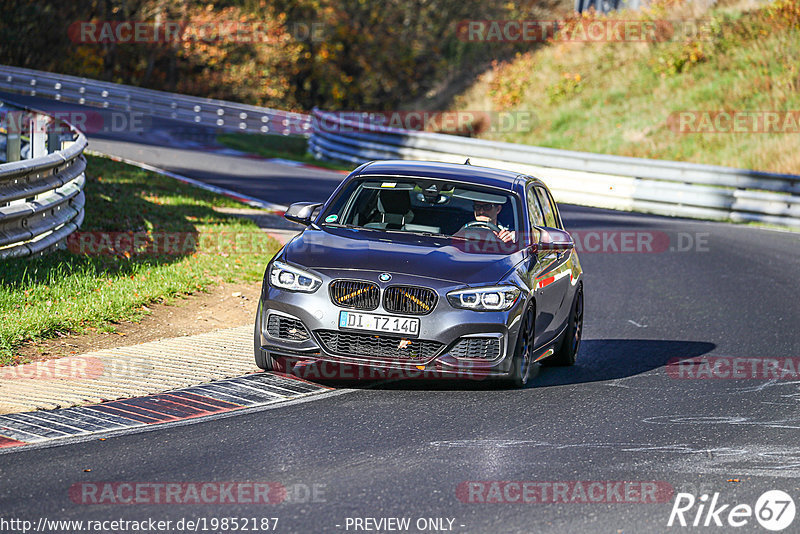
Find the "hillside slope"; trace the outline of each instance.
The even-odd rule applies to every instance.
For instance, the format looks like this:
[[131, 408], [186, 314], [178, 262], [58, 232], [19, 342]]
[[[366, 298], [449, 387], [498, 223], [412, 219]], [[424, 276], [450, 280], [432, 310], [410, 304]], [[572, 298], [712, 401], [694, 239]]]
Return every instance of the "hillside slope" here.
[[[642, 13], [620, 12], [608, 18], [582, 16], [573, 21], [572, 30], [591, 21], [636, 20], [653, 21], [661, 38], [651, 42], [574, 42], [561, 32], [545, 46], [517, 56], [513, 61], [496, 65], [454, 101], [456, 109], [535, 113], [532, 127], [480, 132], [480, 137], [517, 143], [601, 153], [696, 162], [800, 174], [800, 0], [780, 0], [774, 3], [722, 4], [707, 12], [694, 4], [674, 2], [656, 4]], [[681, 19], [680, 28], [692, 27], [686, 21], [700, 21], [701, 31], [669, 35], [668, 26]]]

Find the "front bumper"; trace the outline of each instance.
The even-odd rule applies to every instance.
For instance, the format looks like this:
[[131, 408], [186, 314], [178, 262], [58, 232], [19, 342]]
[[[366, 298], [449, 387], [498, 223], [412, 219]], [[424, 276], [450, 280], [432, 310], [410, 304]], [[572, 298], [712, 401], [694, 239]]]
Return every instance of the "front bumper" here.
[[[524, 293], [510, 310], [501, 312], [482, 312], [453, 308], [446, 299], [447, 292], [464, 287], [447, 281], [434, 280], [406, 275], [395, 275], [390, 283], [378, 283], [382, 290], [389, 285], [410, 285], [428, 287], [435, 290], [439, 296], [436, 306], [428, 315], [404, 315], [421, 319], [419, 338], [407, 338], [412, 341], [424, 341], [439, 347], [426, 356], [395, 356], [403, 350], [392, 350], [396, 355], [388, 356], [374, 353], [335, 352], [327, 345], [322, 334], [327, 331], [327, 339], [338, 333], [354, 336], [381, 337], [383, 342], [390, 340], [402, 343], [404, 338], [400, 335], [357, 332], [339, 329], [339, 312], [346, 309], [334, 305], [329, 298], [328, 285], [331, 280], [343, 278], [377, 279], [378, 273], [366, 273], [359, 271], [357, 276], [346, 272], [325, 273], [322, 287], [312, 294], [278, 290], [265, 283], [262, 293], [261, 315], [258, 319], [261, 347], [273, 357], [285, 357], [303, 366], [322, 361], [327, 375], [333, 378], [374, 377], [385, 376], [434, 378], [443, 377], [476, 379], [508, 376], [521, 322], [521, 312], [525, 305]], [[293, 320], [300, 321], [308, 334], [306, 339], [289, 339], [270, 334], [268, 326], [270, 315], [285, 318], [294, 326]], [[464, 351], [465, 347], [490, 347], [499, 349], [481, 353], [485, 357], [477, 358], [474, 351]], [[385, 310], [381, 302], [377, 309], [363, 313], [397, 315]], [[355, 368], [365, 368], [382, 371], [365, 373]], [[463, 340], [471, 340], [466, 346]]]

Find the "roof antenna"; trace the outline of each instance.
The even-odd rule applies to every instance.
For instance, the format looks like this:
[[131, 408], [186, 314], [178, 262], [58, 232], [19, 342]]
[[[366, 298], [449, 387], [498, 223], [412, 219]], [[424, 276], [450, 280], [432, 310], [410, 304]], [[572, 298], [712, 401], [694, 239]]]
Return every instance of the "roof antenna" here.
[[464, 165], [471, 165], [470, 161], [470, 157], [469, 159], [468, 157], [464, 163]]

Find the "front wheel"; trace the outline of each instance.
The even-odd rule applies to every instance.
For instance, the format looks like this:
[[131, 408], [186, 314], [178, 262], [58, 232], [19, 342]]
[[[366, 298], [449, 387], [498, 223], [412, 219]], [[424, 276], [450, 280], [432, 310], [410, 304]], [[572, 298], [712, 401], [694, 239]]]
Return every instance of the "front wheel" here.
[[569, 323], [564, 335], [559, 351], [552, 356], [543, 360], [543, 364], [549, 366], [570, 366], [575, 363], [577, 354], [580, 346], [583, 326], [583, 312], [584, 306], [582, 285], [577, 291], [572, 304]]
[[528, 382], [530, 376], [531, 360], [531, 350], [534, 316], [532, 309], [529, 309], [526, 313], [525, 319], [520, 328], [520, 332], [512, 361], [512, 371], [508, 378], [509, 385], [518, 388], [524, 387]]
[[260, 334], [259, 330], [262, 320], [262, 305], [260, 301], [257, 313], [254, 330], [254, 353], [256, 365], [261, 369], [267, 371], [271, 371], [286, 372], [287, 364], [285, 358], [272, 358], [267, 352], [262, 349], [260, 341]]

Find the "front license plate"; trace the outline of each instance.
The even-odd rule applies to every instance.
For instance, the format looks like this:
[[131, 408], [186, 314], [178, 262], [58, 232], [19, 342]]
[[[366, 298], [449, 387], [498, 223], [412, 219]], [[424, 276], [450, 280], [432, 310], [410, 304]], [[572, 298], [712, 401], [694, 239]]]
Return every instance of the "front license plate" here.
[[340, 311], [339, 327], [343, 328], [388, 333], [399, 334], [407, 336], [419, 336], [420, 319], [365, 313], [359, 313], [344, 311]]

